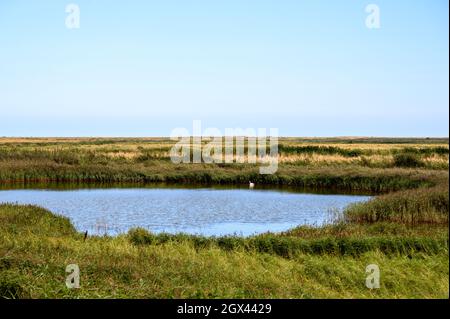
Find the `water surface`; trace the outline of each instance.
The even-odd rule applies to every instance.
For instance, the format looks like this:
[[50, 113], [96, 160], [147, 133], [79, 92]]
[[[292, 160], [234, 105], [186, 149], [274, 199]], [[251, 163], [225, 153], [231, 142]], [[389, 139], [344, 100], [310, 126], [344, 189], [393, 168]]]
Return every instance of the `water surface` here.
[[0, 191], [0, 202], [9, 202], [24, 204], [35, 204], [46, 208], [55, 213], [69, 217], [79, 231], [89, 231], [89, 233], [114, 235], [127, 232], [131, 227], [142, 227], [154, 232], [183, 233], [207, 235], [241, 235], [246, 236], [259, 233], [283, 231], [299, 225], [321, 225], [329, 221], [351, 203], [367, 200], [369, 196], [357, 195], [298, 193], [290, 191], [263, 189], [168, 188], [103, 188], [99, 189], [74, 189], [66, 190], [44, 189], [16, 189]]

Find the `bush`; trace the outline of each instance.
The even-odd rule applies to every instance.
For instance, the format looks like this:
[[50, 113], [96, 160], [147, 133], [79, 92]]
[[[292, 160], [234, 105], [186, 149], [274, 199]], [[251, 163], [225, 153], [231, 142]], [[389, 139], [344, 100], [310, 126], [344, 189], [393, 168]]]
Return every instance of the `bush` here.
[[135, 245], [148, 245], [152, 244], [156, 242], [156, 237], [152, 234], [146, 230], [142, 228], [134, 228], [129, 230], [128, 235], [130, 241]]
[[414, 153], [406, 152], [408, 153], [403, 153], [395, 154], [394, 157], [394, 165], [397, 167], [406, 167], [411, 168], [418, 167], [422, 167], [424, 166], [424, 162], [420, 159], [420, 156]]

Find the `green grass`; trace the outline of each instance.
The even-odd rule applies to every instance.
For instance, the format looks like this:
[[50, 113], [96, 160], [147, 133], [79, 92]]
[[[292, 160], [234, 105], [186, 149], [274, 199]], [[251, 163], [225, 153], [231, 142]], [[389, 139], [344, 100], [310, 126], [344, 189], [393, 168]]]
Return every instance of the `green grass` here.
[[290, 145], [280, 144], [278, 149], [281, 154], [311, 154], [332, 155], [336, 154], [341, 155], [345, 157], [356, 157], [364, 154], [364, 152], [358, 149], [349, 149], [351, 150], [341, 148], [334, 146], [294, 146]]
[[394, 165], [398, 167], [424, 167], [425, 163], [421, 160], [419, 155], [417, 154], [419, 153], [405, 152], [401, 152], [403, 153], [398, 153], [394, 155]]
[[356, 203], [351, 205], [346, 209], [345, 214], [346, 220], [354, 222], [372, 223], [382, 221], [387, 221], [414, 224], [426, 223], [433, 224], [448, 224], [449, 220], [449, 195], [448, 186], [440, 185], [429, 188], [423, 188], [401, 191], [375, 197], [367, 203]]
[[440, 182], [449, 174], [444, 171], [415, 170], [394, 168], [384, 169], [377, 169], [355, 166], [351, 166], [339, 168], [327, 167], [302, 167], [286, 165], [280, 167], [275, 175], [260, 175], [258, 167], [247, 164], [232, 166], [226, 166], [202, 164], [181, 164], [177, 166], [171, 163], [121, 164], [112, 162], [107, 165], [92, 162], [81, 165], [62, 164], [51, 161], [35, 161], [14, 160], [0, 164], [0, 181], [20, 183], [44, 181], [77, 182], [101, 182], [105, 183], [122, 182], [148, 183], [153, 182], [219, 184], [247, 184], [250, 179], [258, 184], [269, 185], [277, 185], [344, 190], [353, 190], [379, 192], [385, 192], [422, 186], [430, 186]]
[[424, 237], [410, 237], [402, 238], [381, 236], [377, 237], [355, 238], [338, 238], [328, 237], [317, 239], [310, 239], [306, 240], [301, 238], [267, 234], [249, 238], [245, 238], [232, 236], [215, 238], [208, 238], [196, 236], [160, 234], [156, 235], [150, 233], [142, 229], [134, 229], [129, 232], [130, 242], [136, 245], [159, 245], [169, 243], [189, 243], [198, 250], [203, 249], [208, 249], [212, 247], [219, 248], [226, 251], [245, 251], [257, 253], [263, 253], [275, 255], [287, 258], [292, 258], [300, 254], [325, 254], [337, 256], [342, 255], [358, 256], [364, 253], [377, 250], [385, 254], [407, 255], [413, 253], [422, 252], [428, 254], [436, 254], [448, 251], [448, 241], [444, 235], [440, 239]]

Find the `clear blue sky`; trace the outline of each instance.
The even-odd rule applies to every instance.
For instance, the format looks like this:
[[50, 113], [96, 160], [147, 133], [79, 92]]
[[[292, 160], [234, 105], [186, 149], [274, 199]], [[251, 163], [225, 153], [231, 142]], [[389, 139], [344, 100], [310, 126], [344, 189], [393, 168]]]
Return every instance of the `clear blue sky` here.
[[[368, 1], [350, 0], [273, 0], [135, 1], [85, 0], [63, 1], [54, 0], [28, 1], [0, 1], [0, 136], [168, 136], [174, 127], [185, 127], [191, 130], [193, 119], [202, 120], [203, 127], [216, 127], [222, 130], [228, 127], [276, 127], [282, 136], [449, 136], [449, 83], [448, 0], [372, 0]], [[381, 29], [368, 29], [365, 24], [366, 17], [365, 6], [372, 2], [380, 7]], [[67, 29], [65, 6], [72, 2], [78, 4], [80, 11], [80, 29]]]

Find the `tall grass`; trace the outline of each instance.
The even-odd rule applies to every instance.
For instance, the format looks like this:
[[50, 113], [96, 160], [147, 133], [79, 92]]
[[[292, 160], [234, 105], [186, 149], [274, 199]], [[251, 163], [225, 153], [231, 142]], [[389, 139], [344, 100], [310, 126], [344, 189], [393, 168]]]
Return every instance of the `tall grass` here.
[[422, 188], [397, 192], [376, 197], [372, 199], [367, 203], [356, 203], [349, 206], [344, 213], [345, 219], [352, 222], [369, 223], [384, 221], [388, 221], [411, 224], [427, 223], [440, 224], [448, 224], [449, 219], [449, 194], [448, 185], [441, 185], [430, 188]]
[[425, 164], [417, 153], [404, 152], [402, 153], [398, 153], [394, 155], [394, 165], [398, 167], [410, 167], [414, 168], [421, 167], [425, 166]]
[[328, 167], [316, 167], [288, 165], [280, 166], [275, 175], [260, 175], [258, 166], [247, 164], [237, 164], [226, 166], [202, 164], [184, 164], [176, 165], [166, 161], [135, 163], [110, 161], [106, 159], [99, 161], [82, 160], [79, 165], [65, 163], [61, 160], [47, 159], [40, 160], [16, 160], [0, 161], [0, 182], [70, 181], [75, 182], [136, 182], [140, 183], [157, 182], [220, 184], [247, 184], [250, 179], [258, 184], [277, 185], [317, 188], [329, 188], [337, 190], [353, 190], [379, 192], [384, 192], [422, 186], [430, 186], [436, 183], [448, 174], [447, 172], [411, 171], [407, 169], [374, 169], [365, 167], [351, 166], [338, 168]]
[[159, 245], [169, 243], [190, 243], [197, 249], [209, 249], [212, 247], [217, 247], [226, 251], [243, 251], [272, 254], [287, 258], [291, 258], [299, 254], [318, 254], [341, 255], [348, 255], [357, 256], [369, 251], [379, 251], [385, 254], [408, 254], [420, 252], [431, 254], [442, 253], [448, 249], [448, 240], [444, 237], [438, 239], [423, 237], [403, 237], [405, 238], [391, 237], [345, 238], [338, 238], [328, 237], [317, 239], [312, 239], [306, 240], [302, 238], [267, 234], [246, 238], [233, 236], [219, 237], [207, 237], [178, 234], [179, 235], [161, 234], [155, 235], [143, 229], [131, 229], [128, 234], [130, 242], [136, 245]]

